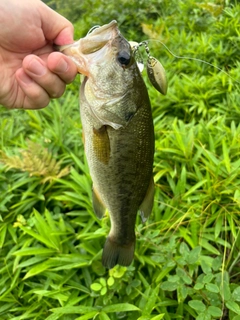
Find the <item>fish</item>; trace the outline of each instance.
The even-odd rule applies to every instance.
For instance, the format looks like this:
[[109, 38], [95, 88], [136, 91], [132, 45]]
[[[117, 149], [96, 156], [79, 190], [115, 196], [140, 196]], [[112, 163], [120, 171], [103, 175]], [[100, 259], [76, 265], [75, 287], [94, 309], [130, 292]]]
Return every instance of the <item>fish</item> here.
[[154, 197], [153, 166], [154, 152], [154, 128], [150, 102], [146, 86], [134, 57], [134, 53], [129, 43], [123, 36], [118, 27], [117, 21], [113, 20], [109, 23], [92, 29], [85, 37], [71, 44], [60, 47], [60, 51], [67, 55], [76, 63], [79, 73], [85, 76], [80, 88], [80, 113], [82, 125], [84, 148], [92, 182], [92, 196], [93, 210], [98, 218], [102, 218], [107, 210], [110, 217], [111, 228], [103, 249], [102, 258], [103, 266], [110, 269], [117, 265], [128, 266], [133, 262], [136, 238], [135, 228], [137, 213], [139, 212], [144, 223], [152, 212]]

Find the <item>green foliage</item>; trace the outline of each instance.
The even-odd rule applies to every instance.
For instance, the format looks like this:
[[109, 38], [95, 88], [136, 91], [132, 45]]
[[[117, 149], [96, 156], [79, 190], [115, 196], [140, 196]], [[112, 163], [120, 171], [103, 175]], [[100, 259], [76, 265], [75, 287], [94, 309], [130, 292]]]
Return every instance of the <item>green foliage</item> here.
[[[45, 110], [32, 111], [0, 109], [0, 149], [1, 153], [0, 172], [0, 319], [73, 320], [95, 319], [106, 320], [158, 320], [163, 319], [240, 320], [240, 224], [239, 220], [240, 194], [239, 188], [240, 166], [239, 84], [232, 79], [238, 79], [240, 65], [238, 61], [240, 6], [233, 1], [170, 1], [126, 1], [91, 1], [50, 1], [54, 8], [75, 22], [76, 39], [84, 35], [93, 25], [106, 23], [116, 18], [127, 39], [139, 41], [149, 38], [154, 38], [149, 43], [150, 53], [162, 62], [167, 72], [169, 83], [168, 96], [160, 96], [149, 84], [144, 70], [143, 76], [148, 86], [154, 118], [156, 147], [154, 166], [155, 198], [153, 213], [144, 226], [139, 217], [136, 227], [137, 239], [134, 262], [129, 268], [117, 266], [108, 271], [101, 264], [102, 248], [110, 227], [109, 216], [99, 221], [93, 212], [91, 201], [91, 180], [84, 154], [77, 93], [79, 84], [75, 82], [69, 86], [63, 98], [52, 101]], [[188, 56], [205, 60], [221, 68], [231, 76], [197, 61], [173, 58], [156, 40], [162, 40], [177, 56]]]
[[117, 19], [121, 27], [122, 32], [130, 32], [135, 35], [137, 34], [141, 35], [141, 22], [154, 21], [162, 14], [162, 9], [166, 6], [168, 2], [164, 0], [161, 1], [157, 0], [131, 0], [133, 1], [122, 0], [121, 2], [113, 0], [112, 1], [102, 0], [93, 0], [83, 1], [71, 0], [71, 2], [62, 0], [47, 0], [43, 1], [73, 22], [75, 27], [75, 34], [77, 38], [83, 36], [88, 32], [89, 28], [95, 25], [102, 25], [108, 23], [112, 20]]
[[69, 173], [69, 168], [67, 167], [60, 169], [61, 161], [57, 161], [53, 158], [51, 153], [49, 153], [47, 149], [42, 148], [42, 146], [34, 143], [29, 141], [27, 149], [21, 151], [21, 156], [16, 155], [14, 156], [9, 156], [2, 151], [0, 153], [0, 162], [4, 163], [7, 169], [17, 169], [26, 172], [28, 172], [30, 176], [38, 176], [36, 177], [43, 176], [42, 183], [49, 181], [51, 182], [55, 179], [61, 178]]

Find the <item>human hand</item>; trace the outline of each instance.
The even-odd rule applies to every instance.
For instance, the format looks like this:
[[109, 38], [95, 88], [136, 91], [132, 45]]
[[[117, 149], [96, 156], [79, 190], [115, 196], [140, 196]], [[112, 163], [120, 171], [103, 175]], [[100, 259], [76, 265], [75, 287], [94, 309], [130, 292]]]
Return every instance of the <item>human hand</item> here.
[[0, 103], [9, 108], [39, 109], [47, 106], [51, 98], [56, 98], [61, 96], [65, 89], [66, 84], [73, 81], [77, 73], [77, 69], [74, 63], [71, 59], [59, 52], [53, 52], [53, 43], [60, 45], [68, 44], [73, 42], [73, 26], [69, 21], [51, 9], [39, 0], [0, 0], [0, 19], [1, 23], [0, 34]]

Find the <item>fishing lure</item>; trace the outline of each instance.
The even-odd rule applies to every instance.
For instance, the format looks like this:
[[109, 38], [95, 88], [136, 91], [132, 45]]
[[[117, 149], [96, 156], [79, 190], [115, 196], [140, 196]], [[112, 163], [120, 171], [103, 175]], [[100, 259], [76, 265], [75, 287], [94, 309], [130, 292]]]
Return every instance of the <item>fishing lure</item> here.
[[151, 83], [155, 88], [157, 90], [162, 94], [165, 95], [167, 94], [167, 90], [168, 86], [166, 74], [165, 70], [161, 63], [155, 58], [151, 56], [150, 55], [147, 61], [147, 71], [148, 77]]
[[164, 68], [159, 60], [158, 60], [154, 57], [150, 55], [149, 48], [146, 41], [141, 42], [139, 43], [131, 41], [129, 42], [132, 48], [137, 62], [140, 70], [141, 72], [143, 69], [143, 64], [141, 56], [139, 51], [139, 47], [144, 46], [146, 52], [148, 56], [147, 61], [147, 74], [150, 81], [154, 88], [162, 94], [165, 95], [167, 94], [168, 84], [166, 73]]

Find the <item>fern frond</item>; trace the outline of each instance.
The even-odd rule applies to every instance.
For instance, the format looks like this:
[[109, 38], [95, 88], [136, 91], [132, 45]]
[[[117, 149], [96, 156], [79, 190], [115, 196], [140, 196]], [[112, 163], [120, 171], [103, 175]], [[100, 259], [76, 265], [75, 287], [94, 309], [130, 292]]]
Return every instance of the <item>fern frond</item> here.
[[49, 150], [38, 144], [31, 141], [29, 141], [26, 149], [20, 151], [20, 155], [14, 155], [10, 156], [0, 150], [0, 162], [6, 165], [6, 170], [14, 169], [23, 171], [28, 172], [30, 176], [42, 177], [41, 181], [42, 183], [51, 182], [56, 179], [60, 178], [70, 173], [70, 168], [67, 166], [61, 169], [62, 160], [57, 161], [49, 151]]

